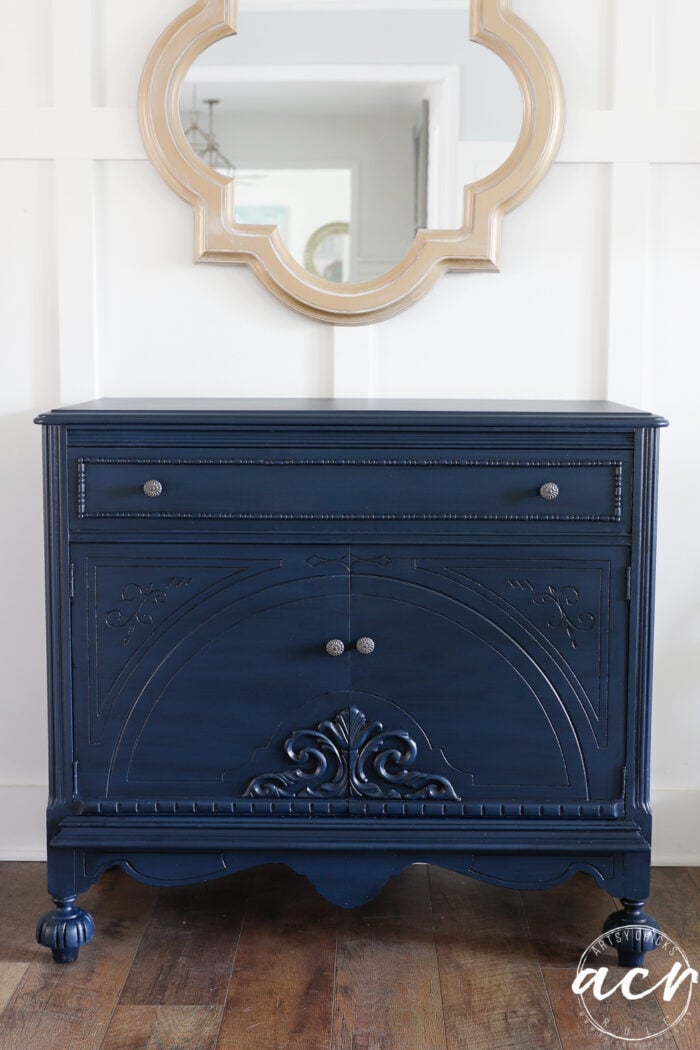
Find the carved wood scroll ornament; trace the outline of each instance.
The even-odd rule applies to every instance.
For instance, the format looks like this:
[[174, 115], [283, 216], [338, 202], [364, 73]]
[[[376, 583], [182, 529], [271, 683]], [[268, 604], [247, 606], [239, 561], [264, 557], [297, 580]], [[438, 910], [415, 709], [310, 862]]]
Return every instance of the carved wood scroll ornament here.
[[411, 768], [418, 754], [417, 744], [405, 730], [385, 731], [381, 722], [370, 722], [362, 711], [352, 705], [338, 713], [333, 719], [322, 721], [314, 727], [295, 731], [285, 742], [284, 750], [292, 765], [289, 769], [262, 774], [251, 780], [244, 793], [247, 798], [301, 798], [422, 799], [446, 801], [460, 801], [448, 779], [443, 776], [416, 771]]

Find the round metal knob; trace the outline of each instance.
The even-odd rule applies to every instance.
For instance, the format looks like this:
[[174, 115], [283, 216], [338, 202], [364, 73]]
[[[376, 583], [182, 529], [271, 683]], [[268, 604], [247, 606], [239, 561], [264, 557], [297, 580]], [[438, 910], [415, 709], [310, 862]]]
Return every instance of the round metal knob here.
[[154, 479], [152, 479], [145, 482], [143, 486], [143, 491], [146, 496], [153, 497], [160, 496], [163, 490], [163, 486], [161, 482]]
[[331, 656], [339, 656], [343, 654], [345, 649], [345, 646], [342, 640], [338, 639], [331, 639], [326, 643], [325, 650]]
[[373, 653], [375, 649], [375, 643], [373, 639], [369, 637], [362, 637], [356, 641], [356, 648], [358, 652], [364, 655], [369, 655]]
[[557, 484], [553, 482], [546, 482], [539, 488], [539, 495], [544, 499], [548, 501], [554, 501], [559, 495], [559, 488]]

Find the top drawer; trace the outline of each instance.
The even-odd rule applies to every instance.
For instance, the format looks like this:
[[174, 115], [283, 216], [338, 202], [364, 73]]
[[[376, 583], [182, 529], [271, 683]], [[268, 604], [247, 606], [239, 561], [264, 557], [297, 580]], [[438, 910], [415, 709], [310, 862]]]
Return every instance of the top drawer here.
[[241, 456], [201, 453], [176, 457], [165, 455], [120, 455], [118, 450], [100, 450], [99, 455], [76, 454], [73, 467], [75, 483], [71, 518], [75, 528], [90, 529], [99, 522], [143, 527], [146, 521], [283, 523], [338, 522], [582, 522], [619, 524], [629, 520], [629, 465], [621, 459], [597, 459], [580, 452], [551, 456], [473, 456], [468, 453], [373, 453], [354, 450], [329, 456], [299, 452], [276, 456], [244, 452]]

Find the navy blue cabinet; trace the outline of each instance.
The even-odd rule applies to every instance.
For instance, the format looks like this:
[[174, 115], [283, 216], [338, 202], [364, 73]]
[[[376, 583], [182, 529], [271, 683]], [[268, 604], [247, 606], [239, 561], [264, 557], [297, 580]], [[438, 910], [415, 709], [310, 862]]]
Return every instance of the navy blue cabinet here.
[[653, 942], [653, 920], [642, 912], [649, 880], [648, 751], [657, 433], [663, 419], [606, 403], [101, 402], [45, 414], [51, 788], [48, 811], [49, 889], [57, 907], [39, 922], [38, 938], [67, 962], [92, 935], [92, 918], [76, 905], [76, 896], [113, 865], [156, 885], [206, 880], [266, 861], [286, 862], [309, 877], [326, 897], [345, 906], [359, 905], [406, 864], [424, 860], [509, 886], [542, 888], [583, 869], [624, 902], [608, 928], [639, 922], [645, 933], [620, 949], [623, 962], [633, 964]]

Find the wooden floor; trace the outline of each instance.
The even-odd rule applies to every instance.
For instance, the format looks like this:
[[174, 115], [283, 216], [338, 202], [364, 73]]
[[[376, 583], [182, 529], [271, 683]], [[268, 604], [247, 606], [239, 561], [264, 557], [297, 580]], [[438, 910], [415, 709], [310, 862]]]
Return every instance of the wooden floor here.
[[[0, 863], [0, 1047], [4, 1050], [141, 1050], [431, 1050], [593, 1050], [598, 1047], [697, 1050], [700, 1046], [700, 988], [687, 1016], [664, 1037], [627, 1045], [586, 1025], [570, 986], [581, 951], [593, 940], [614, 904], [588, 877], [581, 874], [553, 890], [523, 893], [480, 884], [435, 867], [414, 866], [389, 882], [379, 897], [361, 909], [346, 912], [323, 901], [306, 880], [280, 866], [256, 869], [209, 884], [182, 889], [155, 889], [136, 883], [120, 872], [109, 872], [81, 901], [95, 916], [96, 937], [73, 965], [59, 966], [32, 942], [35, 921], [47, 907], [44, 865], [36, 863]], [[650, 909], [665, 932], [681, 944], [695, 969], [700, 963], [700, 869], [658, 868], [654, 872]], [[663, 1005], [659, 993], [645, 1002], [657, 1028]]]

